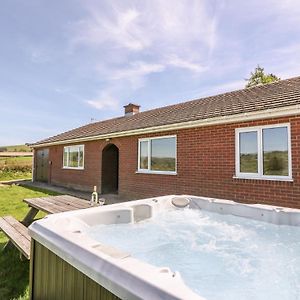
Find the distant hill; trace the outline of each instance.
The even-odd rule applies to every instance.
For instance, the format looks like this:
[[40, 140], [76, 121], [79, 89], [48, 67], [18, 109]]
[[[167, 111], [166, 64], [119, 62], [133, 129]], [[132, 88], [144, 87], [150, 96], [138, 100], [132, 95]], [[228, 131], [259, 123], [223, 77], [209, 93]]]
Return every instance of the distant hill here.
[[11, 146], [0, 146], [0, 152], [30, 152], [32, 151], [31, 148], [26, 145], [13, 145]]

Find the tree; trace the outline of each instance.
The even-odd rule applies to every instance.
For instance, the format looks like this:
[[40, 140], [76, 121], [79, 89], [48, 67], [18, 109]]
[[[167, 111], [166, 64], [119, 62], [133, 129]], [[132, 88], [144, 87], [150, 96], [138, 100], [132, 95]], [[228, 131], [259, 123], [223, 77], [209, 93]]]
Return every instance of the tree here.
[[269, 74], [265, 74], [264, 69], [258, 65], [255, 69], [255, 71], [250, 73], [252, 74], [251, 75], [249, 79], [246, 79], [247, 83], [245, 87], [245, 88], [249, 88], [255, 86], [266, 84], [273, 82], [279, 81], [281, 79], [275, 75], [271, 73]]

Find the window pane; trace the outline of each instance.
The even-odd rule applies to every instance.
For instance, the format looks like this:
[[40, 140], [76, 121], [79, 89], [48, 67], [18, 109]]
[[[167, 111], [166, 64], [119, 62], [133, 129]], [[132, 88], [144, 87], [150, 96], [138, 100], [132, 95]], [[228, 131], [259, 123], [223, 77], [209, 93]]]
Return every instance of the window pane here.
[[68, 152], [68, 148], [64, 148], [63, 162], [63, 166], [66, 167], [68, 166], [68, 160], [67, 162]]
[[78, 147], [74, 146], [75, 147], [70, 147], [69, 150], [69, 165], [67, 166], [72, 167], [78, 167]]
[[258, 171], [258, 152], [257, 147], [258, 149], [257, 140], [257, 132], [255, 131], [253, 132], [244, 132], [239, 134], [240, 154], [240, 172], [245, 173], [257, 173]]
[[279, 128], [273, 128], [263, 129], [263, 175], [271, 175], [288, 176], [288, 136], [287, 127], [281, 127]]
[[140, 169], [148, 169], [148, 141], [143, 141], [141, 142], [140, 143]]
[[161, 139], [155, 139], [151, 140], [151, 170], [166, 171], [175, 171], [175, 159], [176, 147], [175, 138], [163, 138]]
[[78, 165], [79, 167], [83, 167], [83, 146], [80, 146], [79, 149], [79, 161]]

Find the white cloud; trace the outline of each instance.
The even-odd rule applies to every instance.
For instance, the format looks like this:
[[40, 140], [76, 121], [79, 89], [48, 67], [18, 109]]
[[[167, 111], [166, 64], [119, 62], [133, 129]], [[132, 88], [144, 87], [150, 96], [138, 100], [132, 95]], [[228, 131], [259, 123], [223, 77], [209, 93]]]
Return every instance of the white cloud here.
[[26, 40], [22, 40], [22, 48], [23, 50], [29, 58], [31, 62], [39, 64], [47, 63], [53, 60], [53, 56], [54, 56], [49, 48], [49, 46], [47, 47], [43, 45], [34, 44]]
[[284, 45], [284, 46], [277, 49], [274, 49], [274, 53], [281, 55], [289, 55], [297, 53], [300, 53], [300, 42], [296, 43], [293, 43], [289, 45]]
[[218, 94], [232, 91], [242, 89], [245, 87], [246, 83], [246, 81], [244, 80], [234, 80], [232, 81], [231, 81], [216, 85], [206, 90], [206, 95], [216, 95]]
[[217, 20], [216, 16], [212, 10], [210, 2], [206, 1], [190, 0], [178, 0], [166, 1], [153, 0], [149, 1], [141, 1], [136, 3], [124, 1], [120, 2], [114, 1], [88, 2], [84, 2], [84, 6], [88, 13], [88, 17], [83, 19], [75, 25], [76, 35], [74, 39], [76, 43], [88, 45], [109, 47], [116, 48], [121, 47], [129, 50], [140, 51], [151, 48], [157, 53], [165, 54], [167, 52], [187, 50], [192, 50], [191, 45], [197, 42], [210, 49], [214, 47], [216, 42], [216, 28]]
[[198, 73], [206, 71], [209, 68], [201, 65], [201, 64], [193, 62], [180, 58], [176, 56], [171, 56], [173, 57], [170, 57], [167, 63], [172, 66], [175, 67], [189, 70], [190, 71]]
[[[99, 53], [99, 60], [96, 66], [99, 76], [105, 82], [106, 92], [114, 98], [118, 95], [122, 95], [121, 89], [135, 91], [146, 84], [148, 76], [152, 74], [165, 72], [170, 68], [194, 73], [196, 76], [208, 70], [208, 61], [217, 43], [218, 6], [209, 1], [189, 0], [174, 0], [170, 1], [146, 0], [144, 1], [100, 1], [82, 2], [87, 13], [86, 17], [82, 19], [74, 25], [73, 47], [85, 47]], [[97, 100], [87, 100], [89, 104], [97, 108], [113, 107], [106, 97], [100, 97], [100, 101], [96, 96]]]
[[88, 6], [87, 8], [90, 14], [88, 18], [80, 21], [77, 25], [77, 34], [73, 41], [77, 44], [83, 44], [95, 46], [99, 46], [103, 45], [120, 48], [127, 48], [130, 50], [141, 50], [148, 46], [149, 42], [147, 38], [138, 24], [139, 22], [140, 14], [136, 9], [130, 8], [125, 10], [121, 10], [117, 8], [110, 10], [110, 14], [104, 14], [101, 10], [96, 7], [92, 7]]
[[133, 60], [138, 61], [142, 60], [152, 64], [163, 64], [165, 57], [176, 57], [169, 63], [176, 67], [196, 72], [200, 72], [201, 61], [206, 61], [217, 43], [217, 26], [218, 20], [217, 15], [218, 7], [207, 1], [188, 0], [158, 1], [129, 2], [125, 1], [119, 2], [114, 1], [84, 2], [84, 6], [89, 15], [74, 25], [75, 33], [73, 40], [75, 47], [82, 45], [89, 47], [96, 47], [103, 57], [102, 49], [110, 59], [102, 60], [104, 64], [126, 63]]
[[298, 16], [298, 22], [300, 21], [298, 13], [300, 12], [300, 4], [299, 0], [286, 0], [282, 1], [272, 0], [273, 4], [280, 10], [281, 14], [282, 12], [287, 13], [290, 15]]
[[[258, 1], [251, 2], [236, 2], [188, 0], [161, 0], [128, 1], [101, 1], [83, 2], [88, 15], [75, 25], [75, 46], [90, 48], [99, 52], [99, 61], [96, 66], [99, 77], [105, 84], [105, 91], [114, 99], [129, 95], [146, 84], [151, 74], [166, 73], [171, 69], [175, 72], [190, 72], [189, 76], [208, 79], [213, 76], [219, 82], [226, 82], [215, 87], [209, 84], [205, 94], [218, 93], [245, 87], [243, 78], [248, 76], [258, 63], [265, 67], [267, 72], [274, 72], [277, 76], [288, 77], [298, 72], [296, 59], [299, 60], [299, 45], [286, 45], [281, 48], [275, 40], [269, 44], [268, 36], [274, 36], [276, 31], [280, 32], [283, 16], [287, 20], [288, 28], [294, 28], [291, 24], [296, 22], [294, 17], [299, 8], [298, 4], [299, 0], [291, 0], [280, 2], [273, 0], [267, 0], [263, 3]], [[114, 106], [106, 97], [95, 97], [97, 100], [89, 100], [89, 104], [100, 109]], [[229, 28], [225, 26], [219, 31], [218, 24], [223, 20], [219, 14], [225, 10], [225, 17], [236, 15]], [[262, 25], [260, 29], [254, 28], [250, 35], [245, 34], [244, 28], [254, 21]], [[266, 19], [274, 21], [274, 26], [270, 29], [262, 22]], [[255, 51], [255, 47], [248, 47], [255, 44], [263, 44], [260, 50]], [[238, 13], [242, 11], [247, 11], [247, 16]], [[285, 59], [290, 52], [290, 59]], [[199, 89], [200, 96], [203, 90]]]
[[300, 75], [300, 67], [299, 63], [300, 59], [300, 45], [299, 41], [293, 41], [290, 43], [286, 43], [279, 47], [271, 50], [269, 55], [272, 59], [273, 65], [269, 64], [272, 68], [271, 72], [275, 74], [284, 79]]
[[188, 98], [191, 99], [198, 99], [196, 98], [211, 96], [223, 93], [237, 90], [242, 89], [245, 87], [246, 82], [243, 78], [243, 80], [234, 80], [225, 82], [206, 86], [204, 90], [203, 87], [189, 91]]
[[112, 96], [108, 91], [104, 91], [100, 93], [99, 97], [98, 97], [94, 99], [86, 100], [86, 103], [91, 106], [99, 110], [117, 110], [119, 107], [119, 101]]
[[[141, 61], [131, 63], [127, 66], [123, 68], [114, 70], [111, 75], [110, 79], [115, 80], [114, 85], [118, 84], [118, 82], [120, 86], [123, 80], [129, 83], [131, 88], [135, 90], [141, 87], [145, 84], [146, 77], [151, 74], [156, 73], [162, 72], [165, 70], [165, 66], [161, 64], [149, 63]], [[128, 83], [127, 86], [128, 88]]]
[[121, 69], [117, 70], [112, 74], [111, 78], [115, 80], [126, 79], [138, 78], [143, 77], [152, 73], [162, 72], [165, 68], [165, 66], [161, 64], [154, 64], [148, 63], [141, 61], [137, 61], [139, 62], [134, 62], [130, 64], [128, 68]]

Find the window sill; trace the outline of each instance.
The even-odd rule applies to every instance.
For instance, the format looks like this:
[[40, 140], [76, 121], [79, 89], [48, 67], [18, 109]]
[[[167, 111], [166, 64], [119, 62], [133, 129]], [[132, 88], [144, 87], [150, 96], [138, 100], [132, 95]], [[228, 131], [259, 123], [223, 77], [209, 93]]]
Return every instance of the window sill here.
[[293, 178], [289, 177], [275, 177], [255, 176], [252, 177], [250, 176], [235, 175], [231, 178], [236, 179], [254, 180], [259, 180], [276, 181], [292, 182], [294, 181]]
[[61, 169], [72, 170], [84, 170], [84, 167], [64, 167]]
[[134, 173], [139, 174], [148, 174], [163, 175], [177, 175], [177, 172], [165, 171], [147, 171], [139, 170]]

